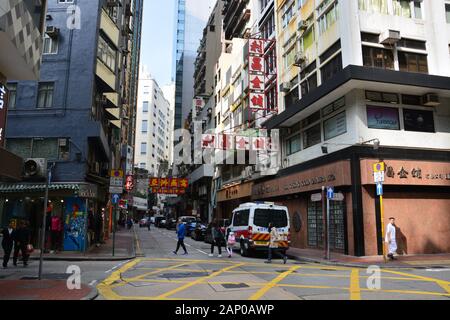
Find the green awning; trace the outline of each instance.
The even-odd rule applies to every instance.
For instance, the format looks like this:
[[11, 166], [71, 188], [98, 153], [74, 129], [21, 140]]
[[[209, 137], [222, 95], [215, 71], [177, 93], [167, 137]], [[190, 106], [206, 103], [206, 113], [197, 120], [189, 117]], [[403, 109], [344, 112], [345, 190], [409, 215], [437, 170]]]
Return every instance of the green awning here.
[[[46, 183], [20, 183], [10, 184], [4, 183], [0, 185], [0, 193], [14, 193], [31, 192], [29, 193], [38, 192], [45, 192]], [[78, 184], [53, 183], [49, 185], [49, 191], [79, 191], [80, 187]]]

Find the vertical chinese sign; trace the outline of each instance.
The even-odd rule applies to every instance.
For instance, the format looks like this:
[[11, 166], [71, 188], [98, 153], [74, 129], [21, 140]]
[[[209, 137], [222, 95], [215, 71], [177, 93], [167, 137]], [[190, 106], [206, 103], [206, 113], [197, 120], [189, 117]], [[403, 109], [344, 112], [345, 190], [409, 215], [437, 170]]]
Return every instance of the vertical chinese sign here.
[[8, 91], [6, 87], [7, 86], [2, 83], [0, 83], [0, 147], [4, 147], [5, 143], [6, 127], [7, 117]]

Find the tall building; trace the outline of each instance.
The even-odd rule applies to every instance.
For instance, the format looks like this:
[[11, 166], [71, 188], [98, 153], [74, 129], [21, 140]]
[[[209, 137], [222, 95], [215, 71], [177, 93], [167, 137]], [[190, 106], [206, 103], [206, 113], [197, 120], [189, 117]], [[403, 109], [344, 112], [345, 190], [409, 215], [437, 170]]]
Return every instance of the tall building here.
[[39, 215], [43, 206], [41, 197], [45, 186], [40, 179], [32, 180], [36, 176], [44, 176], [48, 165], [52, 172], [50, 194], [52, 213], [63, 217], [69, 229], [75, 232], [64, 239], [64, 250], [83, 251], [87, 245], [85, 231], [74, 228], [82, 222], [88, 209], [98, 212], [104, 208], [106, 236], [110, 230], [113, 210], [109, 210], [109, 180], [110, 170], [117, 169], [132, 172], [127, 166], [132, 158], [133, 134], [134, 130], [133, 116], [136, 105], [136, 87], [139, 60], [142, 1], [126, 0], [113, 2], [101, 0], [64, 2], [52, 0], [48, 3], [47, 25], [43, 48], [43, 59], [39, 81], [10, 81], [9, 85], [16, 97], [8, 116], [7, 148], [25, 159], [32, 159], [38, 168], [38, 172], [19, 185], [2, 186], [9, 191], [8, 202], [2, 212], [4, 219], [19, 216], [30, 221], [36, 238]]
[[197, 57], [197, 50], [203, 35], [203, 31], [213, 8], [215, 0], [177, 0], [176, 11], [176, 18], [177, 24], [176, 28], [175, 63], [175, 116], [174, 129], [184, 128], [185, 122], [191, 110], [194, 96], [194, 64]]
[[[275, 6], [277, 21], [280, 113], [264, 124], [269, 129], [282, 129], [282, 170], [275, 176], [262, 178], [253, 185], [252, 200], [282, 200], [289, 208], [293, 220], [302, 222], [291, 236], [293, 247], [322, 250], [324, 243], [323, 202], [316, 202], [310, 195], [321, 193], [322, 186], [334, 186], [335, 193], [342, 193], [344, 201], [333, 201], [330, 208], [330, 246], [332, 251], [358, 256], [382, 254], [382, 227], [390, 216], [396, 216], [400, 254], [422, 254], [450, 252], [448, 220], [450, 165], [450, 108], [450, 58], [449, 54], [450, 32], [449, 6], [445, 0], [421, 1], [407, 1], [386, 0], [309, 1], [277, 1]], [[376, 187], [374, 179], [374, 163], [385, 162], [385, 177], [383, 185]], [[384, 191], [384, 200], [382, 205], [377, 195]], [[381, 205], [384, 206], [384, 221], [381, 215]], [[427, 224], [431, 217], [434, 226]]]
[[164, 95], [163, 91], [147, 71], [141, 71], [139, 82], [139, 86], [136, 135], [136, 151], [134, 160], [135, 166], [148, 171], [150, 176], [160, 176], [165, 163], [168, 165], [170, 160], [170, 146], [173, 134], [172, 125], [173, 125], [171, 105]]
[[0, 5], [0, 120], [0, 161], [2, 165], [0, 168], [0, 181], [5, 180], [20, 181], [22, 170], [22, 159], [16, 155], [4, 149], [5, 144], [8, 104], [15, 105], [16, 95], [15, 86], [7, 86], [7, 79], [30, 80], [37, 80], [40, 74], [41, 58], [43, 45], [41, 40], [45, 30], [45, 17], [47, 4], [47, 0], [37, 1], [29, 1], [19, 0], [17, 1], [3, 1]]

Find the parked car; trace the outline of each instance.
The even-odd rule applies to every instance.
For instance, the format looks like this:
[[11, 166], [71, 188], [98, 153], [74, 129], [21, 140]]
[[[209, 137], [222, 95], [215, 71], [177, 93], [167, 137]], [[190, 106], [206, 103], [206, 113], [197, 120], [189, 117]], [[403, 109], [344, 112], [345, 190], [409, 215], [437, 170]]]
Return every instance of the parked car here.
[[148, 223], [150, 223], [148, 218], [144, 218], [139, 221], [139, 226], [140, 228], [147, 227], [148, 225]]
[[179, 218], [181, 219], [181, 221], [185, 224], [186, 228], [186, 235], [189, 236], [190, 236], [192, 232], [196, 227], [197, 222], [197, 218], [192, 216], [183, 216]]
[[160, 224], [162, 220], [165, 220], [164, 216], [155, 216], [154, 219], [155, 222], [154, 223], [156, 227], [161, 227]]
[[[226, 229], [230, 224], [230, 220], [228, 219], [219, 219], [218, 222], [221, 232], [225, 235], [226, 231]], [[211, 244], [212, 242], [212, 235], [211, 224], [209, 224], [206, 229], [205, 240], [203, 240], [207, 243]], [[223, 238], [222, 246], [226, 246], [225, 239]]]
[[167, 224], [167, 220], [165, 218], [161, 220], [160, 219], [158, 226], [160, 228], [165, 228]]
[[174, 229], [176, 228], [177, 220], [178, 219], [172, 218], [168, 218], [166, 221], [166, 225], [165, 227], [169, 230]]
[[236, 241], [240, 247], [240, 252], [242, 256], [248, 256], [254, 251], [268, 250], [270, 235], [268, 229], [269, 222], [272, 222], [277, 229], [282, 239], [278, 244], [278, 250], [285, 252], [289, 249], [290, 243], [290, 222], [288, 208], [284, 206], [280, 206], [269, 202], [246, 203], [241, 205], [233, 211], [233, 215], [232, 222], [230, 226], [231, 230], [235, 233]]
[[191, 238], [196, 241], [204, 241], [205, 239], [206, 232], [207, 226], [204, 224], [200, 223], [196, 223], [196, 225], [194, 229], [192, 230], [191, 234]]

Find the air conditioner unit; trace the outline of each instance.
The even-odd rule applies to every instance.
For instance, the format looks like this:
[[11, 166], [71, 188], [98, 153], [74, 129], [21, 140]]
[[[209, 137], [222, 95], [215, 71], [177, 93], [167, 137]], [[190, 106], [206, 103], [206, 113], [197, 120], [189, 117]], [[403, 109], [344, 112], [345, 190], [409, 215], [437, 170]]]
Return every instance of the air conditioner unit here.
[[297, 25], [297, 30], [302, 31], [304, 31], [308, 29], [309, 25], [308, 21], [306, 20], [300, 20]]
[[302, 68], [304, 67], [307, 62], [307, 58], [305, 54], [302, 52], [297, 52], [294, 58], [294, 66], [296, 66]]
[[46, 177], [47, 173], [47, 159], [43, 158], [28, 158], [30, 159], [25, 159], [24, 166], [24, 174], [25, 178], [39, 178]]
[[396, 43], [401, 39], [400, 32], [401, 31], [392, 30], [388, 30], [383, 33], [380, 36], [379, 40], [380, 44], [388, 45], [392, 45]]
[[438, 106], [441, 104], [440, 101], [439, 96], [436, 94], [431, 93], [424, 95], [422, 98], [422, 104], [426, 106]]
[[280, 84], [280, 91], [283, 92], [287, 93], [291, 91], [292, 87], [291, 83], [287, 82]]
[[59, 29], [53, 26], [47, 26], [46, 29], [46, 33], [49, 37], [54, 38], [58, 36], [59, 34]]

